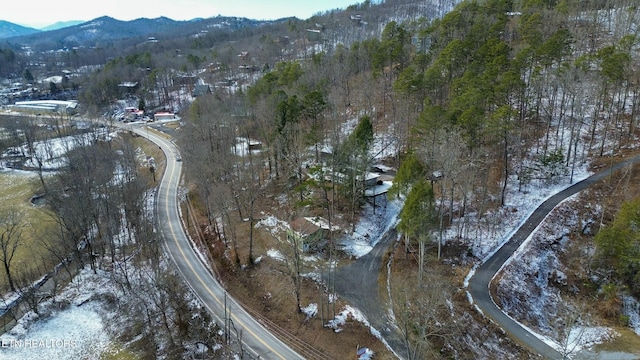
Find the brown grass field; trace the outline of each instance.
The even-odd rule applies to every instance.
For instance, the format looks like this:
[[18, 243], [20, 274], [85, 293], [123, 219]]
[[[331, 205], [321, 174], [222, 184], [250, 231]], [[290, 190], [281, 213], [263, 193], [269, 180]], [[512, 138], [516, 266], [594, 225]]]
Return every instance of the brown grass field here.
[[[48, 266], [53, 264], [46, 249], [40, 243], [40, 239], [38, 235], [47, 232], [54, 224], [54, 220], [50, 213], [42, 207], [34, 205], [30, 202], [31, 197], [39, 191], [40, 183], [36, 175], [22, 172], [0, 172], [0, 215], [13, 209], [19, 213], [24, 225], [21, 235], [20, 242], [10, 267], [16, 279], [26, 272], [36, 271], [39, 275]], [[7, 275], [3, 269], [0, 273], [0, 288], [4, 294], [8, 289]], [[0, 227], [0, 232], [5, 231]]]

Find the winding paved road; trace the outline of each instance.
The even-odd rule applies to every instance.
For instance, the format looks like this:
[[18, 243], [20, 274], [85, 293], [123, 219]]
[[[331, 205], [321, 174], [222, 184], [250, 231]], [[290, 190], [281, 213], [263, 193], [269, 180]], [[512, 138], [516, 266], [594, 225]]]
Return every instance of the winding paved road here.
[[476, 305], [491, 319], [501, 327], [514, 339], [522, 345], [548, 359], [562, 359], [563, 355], [524, 328], [501, 310], [492, 299], [490, 292], [490, 287], [492, 280], [505, 263], [529, 236], [532, 232], [561, 201], [585, 189], [595, 183], [608, 177], [616, 171], [627, 166], [639, 163], [640, 155], [618, 163], [599, 172], [571, 186], [549, 198], [538, 207], [507, 242], [492, 256], [477, 269], [469, 281], [470, 293]]
[[178, 208], [177, 192], [181, 175], [182, 162], [177, 161], [179, 153], [175, 145], [168, 140], [151, 132], [138, 128], [131, 128], [138, 134], [149, 139], [160, 147], [166, 155], [167, 161], [166, 168], [158, 190], [156, 209], [158, 216], [158, 222], [168, 253], [176, 265], [179, 272], [185, 281], [219, 324], [224, 324], [223, 318], [227, 315], [232, 321], [235, 328], [241, 335], [245, 350], [255, 358], [264, 359], [280, 359], [284, 360], [303, 359], [300, 355], [288, 347], [245, 311], [234, 299], [227, 295], [225, 290], [197, 255], [183, 229]]

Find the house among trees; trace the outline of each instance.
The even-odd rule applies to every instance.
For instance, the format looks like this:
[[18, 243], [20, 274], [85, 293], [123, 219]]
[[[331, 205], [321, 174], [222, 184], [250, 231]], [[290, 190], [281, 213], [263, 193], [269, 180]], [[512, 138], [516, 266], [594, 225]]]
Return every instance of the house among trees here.
[[362, 16], [363, 15], [358, 14], [356, 15], [351, 15], [350, 18], [352, 21], [358, 25], [362, 26], [363, 25], [367, 25], [367, 22], [363, 21]]
[[179, 85], [183, 86], [187, 86], [190, 87], [195, 85], [198, 80], [198, 79], [195, 75], [191, 74], [181, 74], [176, 76], [176, 79]]
[[233, 79], [227, 78], [216, 82], [215, 85], [216, 88], [220, 88], [229, 87], [233, 85], [234, 81]]
[[322, 29], [312, 28], [310, 29], [306, 29], [307, 33], [307, 36], [310, 41], [318, 41], [322, 40]]
[[393, 184], [394, 176], [390, 175], [383, 174], [377, 173], [368, 173], [366, 176], [364, 186], [365, 184], [365, 189], [364, 194], [366, 198], [370, 199], [373, 203], [374, 214], [375, 213], [376, 203], [378, 197], [382, 197], [383, 204], [385, 204], [386, 195]]
[[[329, 224], [327, 220], [321, 217], [298, 217], [289, 223], [292, 232], [287, 236], [296, 236], [300, 241], [298, 245], [303, 252], [306, 252], [316, 250], [322, 246], [324, 241], [329, 238], [330, 232], [335, 232], [340, 229], [336, 226], [329, 227]], [[292, 238], [287, 240], [292, 241]]]
[[210, 64], [206, 66], [206, 70], [210, 73], [215, 73], [219, 72], [222, 68], [222, 64], [219, 62], [215, 62], [217, 63], [210, 63]]
[[195, 97], [198, 97], [204, 95], [213, 93], [212, 92], [210, 86], [207, 84], [198, 84], [194, 87], [192, 95]]
[[119, 84], [118, 85], [119, 90], [120, 89], [123, 94], [133, 94], [137, 91], [139, 87], [139, 83], [137, 82], [123, 82]]

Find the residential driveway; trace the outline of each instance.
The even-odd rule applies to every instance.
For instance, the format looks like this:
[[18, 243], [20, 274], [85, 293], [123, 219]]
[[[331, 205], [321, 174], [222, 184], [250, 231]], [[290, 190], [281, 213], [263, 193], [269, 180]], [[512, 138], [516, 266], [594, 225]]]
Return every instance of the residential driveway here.
[[401, 357], [405, 357], [401, 334], [389, 319], [389, 303], [385, 285], [380, 284], [381, 269], [386, 255], [392, 250], [392, 246], [397, 237], [397, 230], [393, 228], [385, 233], [370, 252], [348, 265], [337, 268], [335, 276], [335, 291], [349, 302], [366, 316], [371, 326], [380, 332], [391, 348]]

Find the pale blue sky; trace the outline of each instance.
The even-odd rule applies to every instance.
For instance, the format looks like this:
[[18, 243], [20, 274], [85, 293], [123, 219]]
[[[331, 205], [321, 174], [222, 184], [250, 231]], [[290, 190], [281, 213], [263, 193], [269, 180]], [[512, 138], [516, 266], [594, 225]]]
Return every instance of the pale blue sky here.
[[150, 18], [165, 16], [175, 20], [188, 20], [199, 17], [206, 18], [219, 15], [244, 17], [256, 19], [275, 19], [284, 17], [295, 16], [302, 19], [306, 19], [319, 12], [338, 8], [343, 9], [350, 5], [361, 3], [365, 0], [152, 0], [87, 0], [83, 1], [73, 0], [32, 0], [21, 6], [16, 2], [8, 10], [6, 6], [0, 14], [0, 19], [21, 25], [36, 28], [41, 28], [59, 21], [80, 20], [87, 21], [105, 15], [121, 20], [130, 20], [143, 17]]

